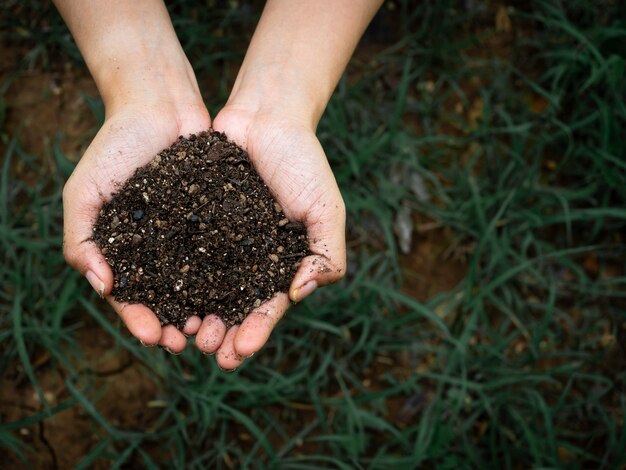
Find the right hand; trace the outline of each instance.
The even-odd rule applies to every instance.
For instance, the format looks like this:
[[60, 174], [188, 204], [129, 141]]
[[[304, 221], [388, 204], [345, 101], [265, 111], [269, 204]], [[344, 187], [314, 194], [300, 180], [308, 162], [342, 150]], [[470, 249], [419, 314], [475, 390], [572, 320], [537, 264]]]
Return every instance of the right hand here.
[[[175, 353], [182, 352], [186, 345], [186, 337], [171, 324], [162, 328], [156, 315], [144, 305], [120, 303], [114, 300], [110, 294], [113, 287], [113, 274], [109, 265], [92, 238], [92, 230], [104, 202], [110, 200], [114, 191], [134, 173], [136, 169], [148, 163], [159, 151], [170, 146], [179, 136], [207, 130], [211, 125], [209, 113], [199, 97], [186, 102], [164, 99], [138, 100], [116, 106], [88, 148], [65, 185], [63, 192], [64, 222], [63, 252], [68, 263], [86, 277], [94, 289], [109, 302], [122, 319], [132, 334], [145, 345], [160, 345]], [[201, 323], [200, 317], [191, 317], [182, 332], [191, 335], [195, 334]]]

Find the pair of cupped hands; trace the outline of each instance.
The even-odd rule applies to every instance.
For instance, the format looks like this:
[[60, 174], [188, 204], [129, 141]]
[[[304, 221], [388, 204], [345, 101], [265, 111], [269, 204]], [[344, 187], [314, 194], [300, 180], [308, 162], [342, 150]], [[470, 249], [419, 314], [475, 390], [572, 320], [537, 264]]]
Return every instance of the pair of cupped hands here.
[[[180, 353], [187, 347], [188, 337], [195, 337], [195, 344], [204, 354], [215, 354], [218, 365], [224, 370], [232, 370], [264, 346], [276, 324], [285, 313], [291, 302], [298, 302], [319, 287], [336, 281], [345, 274], [345, 206], [322, 147], [315, 135], [315, 124], [292, 114], [286, 115], [273, 106], [249, 107], [232, 99], [212, 120], [197, 89], [190, 89], [182, 98], [169, 96], [167, 92], [144, 90], [137, 96], [126, 94], [112, 105], [107, 105], [105, 122], [86, 151], [65, 186], [63, 193], [64, 217], [64, 255], [69, 264], [83, 274], [98, 293], [106, 299], [119, 315], [131, 333], [145, 346], [159, 345], [174, 355]], [[110, 296], [113, 285], [113, 273], [105, 258], [92, 240], [92, 229], [102, 206], [124, 182], [140, 167], [148, 163], [158, 152], [172, 144], [177, 138], [206, 130], [211, 127], [225, 134], [247, 151], [254, 166], [290, 219], [305, 224], [312, 254], [304, 259], [290, 286], [289, 293], [280, 293], [251, 312], [241, 324], [227, 329], [221, 319], [212, 312], [198, 312], [199, 316], [190, 317], [182, 331], [172, 325], [162, 326], [154, 313], [144, 305], [119, 303]]]

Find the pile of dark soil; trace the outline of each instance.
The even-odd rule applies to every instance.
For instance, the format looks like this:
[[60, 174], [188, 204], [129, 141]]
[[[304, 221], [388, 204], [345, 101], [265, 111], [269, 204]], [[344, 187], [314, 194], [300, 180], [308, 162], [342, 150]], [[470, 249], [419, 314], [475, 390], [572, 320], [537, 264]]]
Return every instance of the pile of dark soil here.
[[181, 137], [169, 148], [158, 154], [151, 163], [139, 169], [104, 206], [94, 227], [93, 237], [111, 266], [114, 274], [113, 297], [119, 301], [144, 304], [153, 310], [163, 324], [173, 324], [182, 329], [188, 317], [216, 313], [229, 326], [240, 323], [250, 311], [278, 292], [287, 291], [301, 259], [309, 253], [304, 227], [288, 220], [253, 167], [246, 152], [218, 132], [205, 132], [186, 138]]

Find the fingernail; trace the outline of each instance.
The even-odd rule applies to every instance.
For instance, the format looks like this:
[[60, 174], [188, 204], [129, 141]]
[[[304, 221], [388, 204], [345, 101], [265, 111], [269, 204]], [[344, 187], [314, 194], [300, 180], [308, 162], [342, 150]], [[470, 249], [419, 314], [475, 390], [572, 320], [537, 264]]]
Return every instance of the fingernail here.
[[93, 288], [98, 294], [102, 298], [104, 298], [104, 292], [105, 286], [103, 281], [99, 279], [99, 278], [93, 271], [88, 271], [85, 276], [88, 281]]
[[152, 344], [147, 344], [145, 343], [141, 340], [138, 341], [145, 347], [153, 347], [156, 345]]
[[182, 352], [183, 351], [177, 352], [172, 351], [169, 347], [165, 346], [163, 346], [159, 345], [160, 348], [165, 351], [172, 355], [180, 355]]
[[318, 286], [316, 280], [310, 280], [300, 287], [295, 290], [293, 296], [294, 298], [294, 302], [299, 302], [316, 290]]
[[216, 352], [209, 352], [201, 351], [202, 354], [206, 356], [211, 356], [215, 355]]

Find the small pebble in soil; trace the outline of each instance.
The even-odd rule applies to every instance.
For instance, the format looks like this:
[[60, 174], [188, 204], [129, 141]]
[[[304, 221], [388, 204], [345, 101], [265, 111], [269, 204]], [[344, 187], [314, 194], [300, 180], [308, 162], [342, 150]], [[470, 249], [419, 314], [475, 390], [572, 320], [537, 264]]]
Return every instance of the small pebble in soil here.
[[147, 165], [136, 172], [101, 210], [93, 232], [93, 239], [102, 250], [114, 273], [113, 297], [118, 301], [144, 304], [153, 310], [163, 325], [171, 323], [181, 329], [189, 316], [217, 313], [228, 327], [242, 322], [248, 313], [278, 292], [286, 292], [302, 258], [310, 253], [304, 227], [296, 221], [290, 221], [256, 172], [245, 151], [227, 139], [224, 134], [211, 131], [179, 139], [169, 148], [162, 151]]

